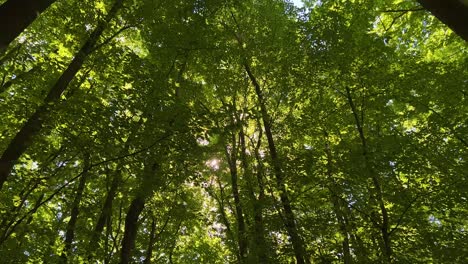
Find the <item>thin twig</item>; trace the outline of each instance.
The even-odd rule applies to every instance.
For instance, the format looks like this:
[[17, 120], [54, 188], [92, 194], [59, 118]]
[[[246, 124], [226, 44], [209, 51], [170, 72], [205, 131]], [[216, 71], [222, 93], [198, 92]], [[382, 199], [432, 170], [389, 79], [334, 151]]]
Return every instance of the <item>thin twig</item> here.
[[112, 40], [121, 33], [127, 29], [135, 27], [134, 25], [128, 25], [121, 28], [100, 44], [95, 46], [92, 51], [93, 52], [99, 49], [110, 42]]
[[418, 8], [410, 9], [404, 9], [388, 10], [384, 10], [380, 12], [387, 13], [394, 13], [405, 12], [405, 13], [409, 12], [422, 11], [426, 9], [422, 7]]

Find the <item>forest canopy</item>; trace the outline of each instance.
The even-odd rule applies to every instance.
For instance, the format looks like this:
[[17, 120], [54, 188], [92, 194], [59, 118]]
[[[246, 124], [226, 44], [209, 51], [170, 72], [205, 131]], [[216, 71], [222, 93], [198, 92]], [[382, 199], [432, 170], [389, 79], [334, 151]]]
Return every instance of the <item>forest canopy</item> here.
[[434, 263], [468, 263], [468, 59], [466, 1], [450, 0], [437, 6], [434, 1], [396, 0], [307, 0], [301, 1], [267, 0], [0, 0], [0, 258], [2, 263]]

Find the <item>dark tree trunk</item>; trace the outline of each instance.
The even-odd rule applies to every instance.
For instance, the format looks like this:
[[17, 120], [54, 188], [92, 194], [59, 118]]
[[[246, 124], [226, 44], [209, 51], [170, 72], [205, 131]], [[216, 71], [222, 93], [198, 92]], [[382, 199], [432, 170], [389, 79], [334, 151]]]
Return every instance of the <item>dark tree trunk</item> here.
[[156, 223], [154, 219], [154, 217], [151, 222], [151, 228], [150, 235], [149, 239], [148, 246], [145, 259], [144, 264], [151, 264], [152, 261], [151, 261], [153, 253], [153, 246], [155, 242], [156, 238]]
[[239, 249], [239, 262], [244, 264], [247, 256], [247, 244], [245, 232], [245, 224], [242, 207], [240, 199], [238, 184], [237, 156], [237, 150], [236, 137], [234, 133], [232, 136], [232, 148], [230, 154], [226, 147], [226, 154], [229, 165], [232, 187], [232, 191], [234, 200], [234, 204], [236, 213], [237, 226], [238, 228], [237, 233], [237, 237]]
[[123, 264], [131, 263], [132, 252], [134, 247], [138, 229], [138, 219], [145, 206], [145, 201], [152, 193], [155, 187], [156, 186], [152, 186], [152, 178], [157, 176], [155, 174], [160, 166], [156, 163], [154, 163], [150, 166], [145, 164], [145, 169], [143, 173], [143, 178], [138, 189], [135, 197], [131, 203], [126, 216], [125, 223], [124, 236], [122, 240], [121, 257], [120, 263]]
[[[225, 225], [226, 229], [226, 235], [228, 239], [229, 243], [229, 245], [235, 253], [238, 259], [240, 260], [239, 249], [235, 244], [234, 242], [236, 241], [235, 237], [232, 231], [231, 224], [227, 216], [225, 209], [225, 204], [224, 199], [225, 195], [224, 192], [224, 188], [221, 183], [218, 177], [216, 179], [218, 186], [220, 190], [220, 197], [217, 196], [214, 191], [210, 191], [210, 189], [207, 189], [209, 195], [215, 199], [218, 205], [222, 223]], [[233, 243], [229, 242], [233, 241]]]
[[262, 92], [260, 86], [252, 72], [247, 62], [244, 62], [244, 68], [248, 75], [255, 89], [260, 107], [263, 124], [268, 143], [269, 150], [278, 189], [280, 194], [280, 198], [284, 212], [285, 226], [292, 242], [297, 264], [309, 263], [308, 259], [307, 259], [302, 240], [297, 229], [295, 217], [284, 182], [284, 178], [273, 137], [271, 129], [270, 118], [268, 114]]
[[[255, 195], [253, 187], [254, 185], [254, 181], [249, 165], [248, 161], [246, 144], [245, 139], [245, 135], [242, 126], [239, 133], [241, 148], [241, 160], [245, 178], [248, 180], [249, 195], [253, 204], [254, 224], [253, 222], [254, 227], [253, 238], [255, 245], [256, 246], [251, 248], [256, 257], [256, 263], [264, 264], [269, 262], [269, 261], [266, 249], [265, 230], [263, 222], [263, 217], [262, 213], [263, 209], [264, 194], [264, 190], [261, 167], [260, 162], [262, 161], [258, 159], [259, 167], [257, 173], [257, 182], [259, 190], [258, 199]], [[259, 159], [258, 153], [258, 148], [255, 151], [255, 155]], [[261, 137], [259, 136], [259, 142]]]
[[11, 141], [7, 148], [3, 153], [0, 159], [0, 190], [18, 159], [28, 148], [32, 143], [34, 135], [35, 137], [40, 131], [45, 119], [47, 119], [51, 107], [59, 101], [61, 95], [66, 89], [74, 77], [81, 68], [87, 56], [91, 53], [107, 24], [115, 15], [122, 5], [123, 0], [116, 0], [112, 8], [107, 15], [105, 20], [101, 21], [92, 33], [89, 38], [76, 55], [70, 64], [57, 81], [49, 92], [42, 105], [37, 108], [35, 112], [27, 121]]
[[384, 201], [381, 184], [377, 174], [374, 170], [370, 160], [368, 149], [367, 140], [365, 136], [363, 127], [360, 119], [349, 88], [346, 86], [346, 93], [347, 99], [353, 114], [361, 142], [361, 147], [365, 165], [368, 175], [371, 179], [373, 184], [374, 190], [373, 189], [375, 200], [379, 204], [380, 213], [379, 222], [383, 245], [381, 250], [385, 259], [386, 263], [392, 263], [392, 250], [389, 229], [390, 226], [388, 212]]
[[0, 6], [0, 53], [7, 48], [9, 44], [29, 26], [36, 18], [36, 17], [57, 0], [9, 0]]
[[136, 197], [132, 202], [128, 210], [125, 221], [125, 227], [124, 236], [122, 241], [121, 260], [120, 264], [126, 264], [131, 263], [131, 258], [132, 254], [131, 254], [134, 247], [138, 228], [138, 219], [143, 209], [144, 209], [145, 201], [143, 197]]
[[177, 238], [180, 228], [182, 224], [183, 220], [180, 220], [174, 233], [172, 237], [174, 238], [173, 241], [173, 242], [170, 248], [169, 259], [169, 263], [172, 264], [173, 264], [173, 255], [177, 242]]
[[436, 17], [445, 24], [466, 41], [468, 41], [468, 4], [462, 3], [462, 0], [417, 0], [421, 5], [428, 10]]
[[333, 174], [333, 164], [332, 153], [329, 145], [328, 136], [326, 132], [325, 135], [327, 138], [325, 147], [327, 160], [327, 175], [331, 184], [330, 191], [331, 189], [331, 198], [333, 205], [334, 210], [340, 230], [344, 238], [342, 244], [344, 260], [344, 264], [348, 264], [352, 263], [352, 259], [350, 251], [350, 246], [348, 230], [345, 215], [343, 208], [343, 204], [339, 197], [342, 192], [340, 186], [336, 181]]
[[88, 246], [88, 261], [91, 263], [94, 257], [94, 253], [99, 246], [98, 243], [107, 221], [111, 215], [113, 202], [114, 198], [116, 194], [121, 181], [121, 172], [115, 170], [115, 174], [112, 180], [111, 186], [106, 196], [105, 201], [93, 232]]
[[76, 190], [76, 194], [73, 202], [69, 221], [67, 225], [65, 239], [65, 245], [61, 255], [61, 263], [67, 263], [69, 254], [72, 248], [72, 244], [74, 239], [75, 233], [76, 221], [77, 223], [79, 213], [79, 209], [82, 197], [86, 184], [87, 177], [89, 172], [89, 157], [85, 158], [84, 171], [80, 179], [79, 184]]

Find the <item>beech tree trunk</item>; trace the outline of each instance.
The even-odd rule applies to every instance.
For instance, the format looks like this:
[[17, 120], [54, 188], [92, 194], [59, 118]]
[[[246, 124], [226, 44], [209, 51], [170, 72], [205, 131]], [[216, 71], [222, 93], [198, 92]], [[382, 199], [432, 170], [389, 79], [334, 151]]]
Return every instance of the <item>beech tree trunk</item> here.
[[466, 41], [468, 41], [468, 2], [463, 0], [418, 0], [419, 3], [441, 21], [453, 30], [457, 34], [461, 37]]
[[327, 175], [331, 184], [331, 198], [333, 205], [334, 210], [340, 230], [344, 238], [342, 244], [344, 260], [344, 264], [348, 264], [352, 263], [352, 259], [350, 251], [350, 246], [348, 230], [343, 208], [343, 202], [339, 198], [339, 196], [342, 192], [340, 187], [337, 183], [333, 175], [333, 164], [332, 153], [329, 145], [327, 132], [325, 135], [327, 138], [325, 148], [327, 160]]
[[239, 247], [233, 243], [230, 242], [232, 241], [236, 241], [236, 239], [232, 231], [231, 224], [227, 216], [225, 209], [226, 206], [224, 200], [225, 195], [224, 193], [224, 189], [218, 177], [216, 179], [220, 192], [220, 196], [218, 197], [215, 193], [215, 192], [208, 189], [207, 190], [209, 194], [217, 203], [219, 212], [220, 212], [221, 217], [220, 217], [222, 222], [225, 226], [226, 227], [226, 231], [225, 232], [228, 239], [229, 245], [240, 261]]
[[347, 99], [353, 114], [361, 142], [362, 153], [366, 169], [369, 176], [371, 178], [374, 189], [375, 200], [378, 204], [380, 209], [380, 215], [381, 219], [379, 219], [380, 231], [382, 238], [383, 245], [382, 248], [382, 252], [385, 259], [386, 263], [392, 263], [392, 250], [389, 229], [390, 227], [388, 213], [384, 200], [381, 186], [380, 181], [376, 172], [375, 172], [369, 159], [369, 155], [367, 143], [367, 140], [365, 136], [363, 127], [362, 122], [359, 118], [358, 112], [351, 95], [350, 89], [346, 86], [346, 91]]
[[131, 263], [132, 252], [134, 248], [135, 244], [136, 237], [138, 229], [138, 219], [145, 206], [145, 201], [147, 197], [151, 195], [153, 190], [155, 186], [151, 186], [151, 179], [156, 176], [155, 174], [159, 167], [157, 163], [155, 163], [151, 166], [145, 164], [145, 169], [143, 173], [143, 178], [138, 189], [134, 199], [132, 201], [127, 213], [125, 221], [125, 225], [124, 236], [122, 242], [121, 255], [121, 259], [120, 264], [126, 264]]
[[120, 264], [126, 264], [131, 263], [131, 254], [134, 247], [138, 228], [138, 219], [143, 209], [144, 209], [145, 201], [143, 197], [137, 196], [132, 202], [128, 210], [125, 221], [125, 227], [124, 236], [122, 241], [121, 260]]
[[155, 242], [156, 238], [156, 223], [153, 217], [151, 224], [151, 228], [150, 235], [149, 239], [148, 246], [145, 259], [144, 264], [151, 264], [152, 261], [151, 261], [153, 253], [153, 246]]
[[0, 6], [0, 53], [7, 48], [9, 44], [29, 26], [36, 18], [40, 14], [57, 0], [9, 0]]
[[284, 212], [285, 226], [292, 243], [297, 264], [309, 263], [308, 259], [307, 259], [302, 240], [297, 229], [295, 217], [288, 195], [284, 181], [284, 178], [277, 152], [271, 129], [270, 120], [260, 86], [252, 72], [247, 62], [244, 62], [244, 68], [248, 75], [254, 87], [259, 102], [263, 124], [268, 143], [269, 150], [275, 176], [276, 177], [277, 187], [280, 193], [280, 198]]
[[112, 19], [123, 4], [123, 0], [116, 0], [112, 8], [104, 20], [100, 22], [89, 38], [76, 55], [67, 68], [53, 86], [44, 100], [43, 104], [37, 108], [35, 112], [26, 122], [20, 130], [11, 141], [7, 148], [3, 153], [0, 159], [0, 190], [10, 173], [14, 165], [23, 153], [32, 145], [33, 139], [40, 131], [44, 122], [47, 118], [50, 112], [50, 110], [59, 100], [62, 94], [67, 88], [74, 77], [81, 68], [86, 58], [93, 50], [99, 38], [106, 27], [107, 23]]
[[[242, 126], [239, 133], [241, 148], [241, 160], [245, 178], [248, 180], [248, 186], [250, 198], [253, 204], [254, 224], [254, 230], [253, 234], [254, 238], [255, 246], [251, 248], [256, 258], [256, 263], [264, 264], [269, 263], [269, 259], [267, 253], [267, 247], [265, 237], [265, 230], [263, 220], [263, 214], [264, 190], [262, 175], [261, 164], [260, 166], [261, 161], [258, 152], [258, 147], [255, 151], [255, 156], [258, 162], [257, 178], [257, 182], [259, 190], [258, 199], [255, 195], [253, 187], [254, 181], [249, 165], [247, 157], [247, 151], [245, 139], [245, 135]], [[258, 140], [260, 144], [261, 133]]]
[[65, 239], [65, 245], [61, 255], [61, 263], [68, 263], [68, 256], [72, 248], [72, 244], [74, 239], [75, 233], [76, 221], [77, 223], [79, 213], [79, 209], [82, 197], [86, 184], [89, 168], [89, 157], [85, 157], [84, 172], [81, 177], [78, 186], [76, 190], [76, 194], [73, 202], [69, 221], [67, 225]]
[[111, 215], [113, 202], [119, 186], [121, 181], [121, 171], [114, 171], [115, 174], [112, 180], [111, 186], [106, 196], [105, 201], [100, 214], [97, 221], [91, 237], [90, 241], [88, 245], [88, 261], [91, 263], [94, 257], [94, 253], [99, 246], [98, 243], [107, 221]]
[[239, 249], [239, 262], [244, 264], [247, 256], [247, 241], [246, 237], [245, 224], [242, 207], [240, 200], [238, 184], [237, 156], [236, 136], [232, 134], [232, 148], [230, 154], [226, 147], [226, 154], [229, 165], [230, 172], [232, 185], [232, 192], [234, 200], [234, 205], [236, 213], [237, 226], [238, 228], [237, 233], [237, 237]]

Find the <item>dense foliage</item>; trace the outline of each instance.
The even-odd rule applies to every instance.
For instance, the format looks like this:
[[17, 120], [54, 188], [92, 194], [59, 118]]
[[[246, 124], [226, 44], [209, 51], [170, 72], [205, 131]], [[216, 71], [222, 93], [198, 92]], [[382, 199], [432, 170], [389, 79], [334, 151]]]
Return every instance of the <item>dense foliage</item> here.
[[0, 165], [0, 255], [2, 263], [466, 263], [468, 259], [468, 177], [468, 47], [464, 41], [414, 1], [308, 0], [302, 8], [280, 0], [98, 0], [56, 0], [0, 54], [0, 149], [3, 153]]

